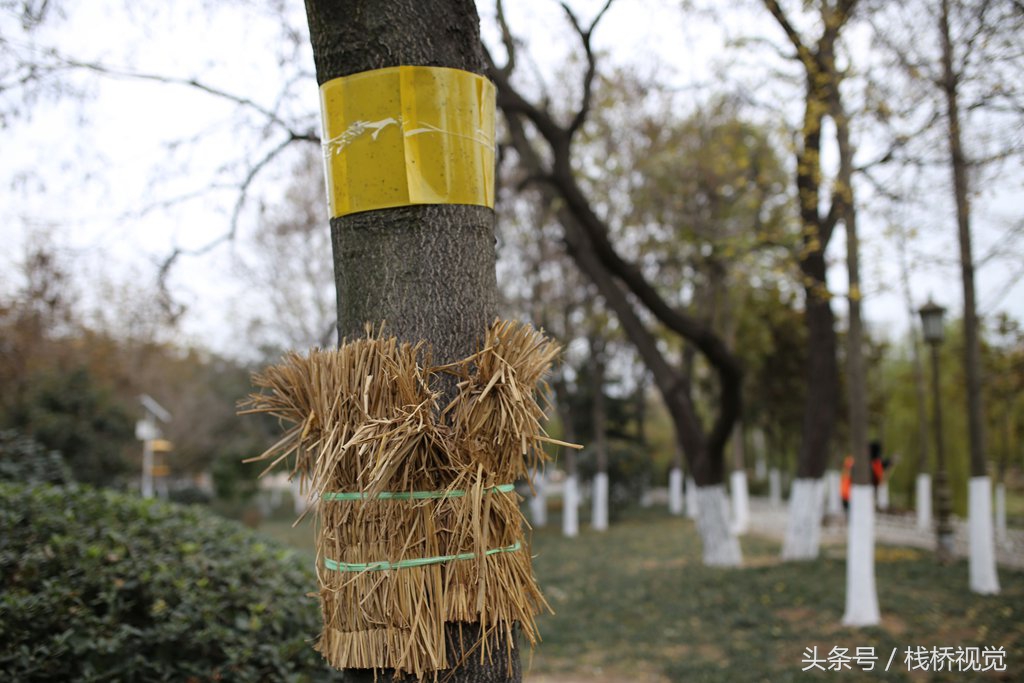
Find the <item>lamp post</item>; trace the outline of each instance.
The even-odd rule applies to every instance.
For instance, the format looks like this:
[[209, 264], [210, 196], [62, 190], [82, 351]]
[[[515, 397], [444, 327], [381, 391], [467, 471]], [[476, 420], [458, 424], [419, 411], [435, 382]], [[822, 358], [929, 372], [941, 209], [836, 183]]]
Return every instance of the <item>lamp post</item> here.
[[939, 374], [939, 348], [943, 341], [944, 333], [943, 315], [946, 309], [934, 303], [930, 298], [928, 302], [920, 308], [919, 313], [921, 317], [924, 338], [931, 348], [933, 401], [933, 424], [936, 456], [935, 495], [937, 518], [937, 556], [940, 562], [949, 562], [954, 558], [953, 539], [953, 531], [951, 523], [951, 500], [943, 446], [941, 402]]

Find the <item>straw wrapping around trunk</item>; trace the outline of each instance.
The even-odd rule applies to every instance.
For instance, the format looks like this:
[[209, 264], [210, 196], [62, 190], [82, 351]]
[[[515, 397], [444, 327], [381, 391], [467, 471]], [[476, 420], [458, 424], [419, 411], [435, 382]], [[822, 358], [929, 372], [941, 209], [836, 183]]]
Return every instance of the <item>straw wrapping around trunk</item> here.
[[[366, 337], [344, 342], [339, 349], [293, 353], [253, 378], [260, 391], [242, 404], [243, 413], [269, 413], [289, 426], [282, 438], [256, 460], [270, 460], [269, 470], [287, 461], [316, 501], [317, 569], [324, 628], [316, 648], [336, 668], [389, 668], [422, 678], [451, 667], [445, 632], [445, 622], [479, 623], [481, 636], [474, 652], [483, 660], [499, 654], [511, 661], [516, 623], [532, 646], [538, 639], [534, 616], [548, 607], [534, 579], [518, 496], [509, 484], [529, 474], [545, 459], [544, 410], [538, 401], [544, 375], [560, 349], [529, 325], [497, 321], [488, 332], [481, 351], [448, 366], [431, 366], [428, 346], [404, 343], [369, 329]], [[447, 406], [440, 406], [440, 392], [433, 389], [442, 373], [454, 375], [459, 390]], [[505, 644], [505, 652], [492, 652], [495, 643]]]

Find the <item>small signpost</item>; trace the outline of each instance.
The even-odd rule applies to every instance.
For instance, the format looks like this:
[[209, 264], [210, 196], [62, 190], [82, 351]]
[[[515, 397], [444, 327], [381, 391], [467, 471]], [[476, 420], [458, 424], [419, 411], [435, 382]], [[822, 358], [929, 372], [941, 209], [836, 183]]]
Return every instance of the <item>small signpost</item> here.
[[[141, 394], [138, 398], [145, 410], [145, 417], [136, 423], [136, 438], [143, 442], [143, 456], [141, 486], [141, 493], [146, 499], [154, 496], [154, 476], [166, 477], [169, 472], [167, 465], [161, 462], [157, 468], [154, 463], [154, 453], [167, 453], [172, 449], [171, 442], [164, 439], [158, 422], [169, 423], [172, 418], [171, 414], [154, 399], [146, 394]], [[166, 497], [166, 485], [161, 493]]]

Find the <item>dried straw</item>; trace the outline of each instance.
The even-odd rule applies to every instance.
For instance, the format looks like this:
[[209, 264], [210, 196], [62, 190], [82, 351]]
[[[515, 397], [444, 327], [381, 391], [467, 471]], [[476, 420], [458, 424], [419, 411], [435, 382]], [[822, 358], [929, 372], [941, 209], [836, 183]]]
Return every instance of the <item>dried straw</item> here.
[[[423, 678], [451, 666], [445, 635], [445, 622], [480, 623], [481, 640], [475, 644], [482, 661], [492, 657], [488, 644], [503, 643], [509, 667], [515, 643], [513, 628], [517, 622], [532, 646], [538, 639], [534, 616], [548, 607], [534, 579], [517, 494], [492, 489], [525, 476], [545, 459], [544, 410], [537, 400], [544, 375], [560, 349], [529, 325], [497, 321], [488, 332], [482, 351], [448, 366], [430, 366], [428, 347], [401, 343], [374, 330], [333, 350], [312, 350], [306, 357], [293, 353], [253, 378], [262, 393], [250, 395], [241, 412], [272, 414], [290, 426], [281, 439], [255, 460], [270, 461], [267, 471], [287, 461], [317, 499], [317, 563], [324, 628], [316, 649], [336, 668], [389, 668]], [[401, 568], [336, 571], [333, 563], [367, 564], [469, 554], [472, 558]], [[456, 376], [458, 395], [442, 410], [433, 387], [441, 372]], [[382, 492], [465, 492], [436, 498], [378, 497]], [[356, 500], [323, 499], [323, 493], [364, 493]]]

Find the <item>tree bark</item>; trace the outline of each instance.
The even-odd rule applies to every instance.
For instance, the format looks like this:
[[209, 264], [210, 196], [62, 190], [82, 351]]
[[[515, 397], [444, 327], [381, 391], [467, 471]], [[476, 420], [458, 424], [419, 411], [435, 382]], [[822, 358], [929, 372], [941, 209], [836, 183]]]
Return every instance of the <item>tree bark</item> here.
[[[456, 205], [421, 205], [365, 212], [330, 219], [338, 304], [338, 339], [362, 335], [365, 325], [386, 322], [388, 332], [405, 341], [430, 343], [433, 363], [449, 363], [475, 352], [497, 310], [493, 211], [487, 207]], [[306, 7], [318, 83], [360, 72], [402, 65], [439, 66], [484, 74], [478, 15], [473, 0], [448, 0], [433, 2], [398, 0], [391, 2], [307, 0]], [[449, 624], [451, 680], [478, 683], [521, 679], [518, 649], [513, 652], [511, 672], [505, 657], [497, 656], [487, 663], [469, 653], [480, 637], [478, 624]], [[390, 670], [348, 670], [350, 681], [390, 680], [394, 674]], [[442, 406], [450, 400], [456, 389], [453, 380], [443, 387]]]

